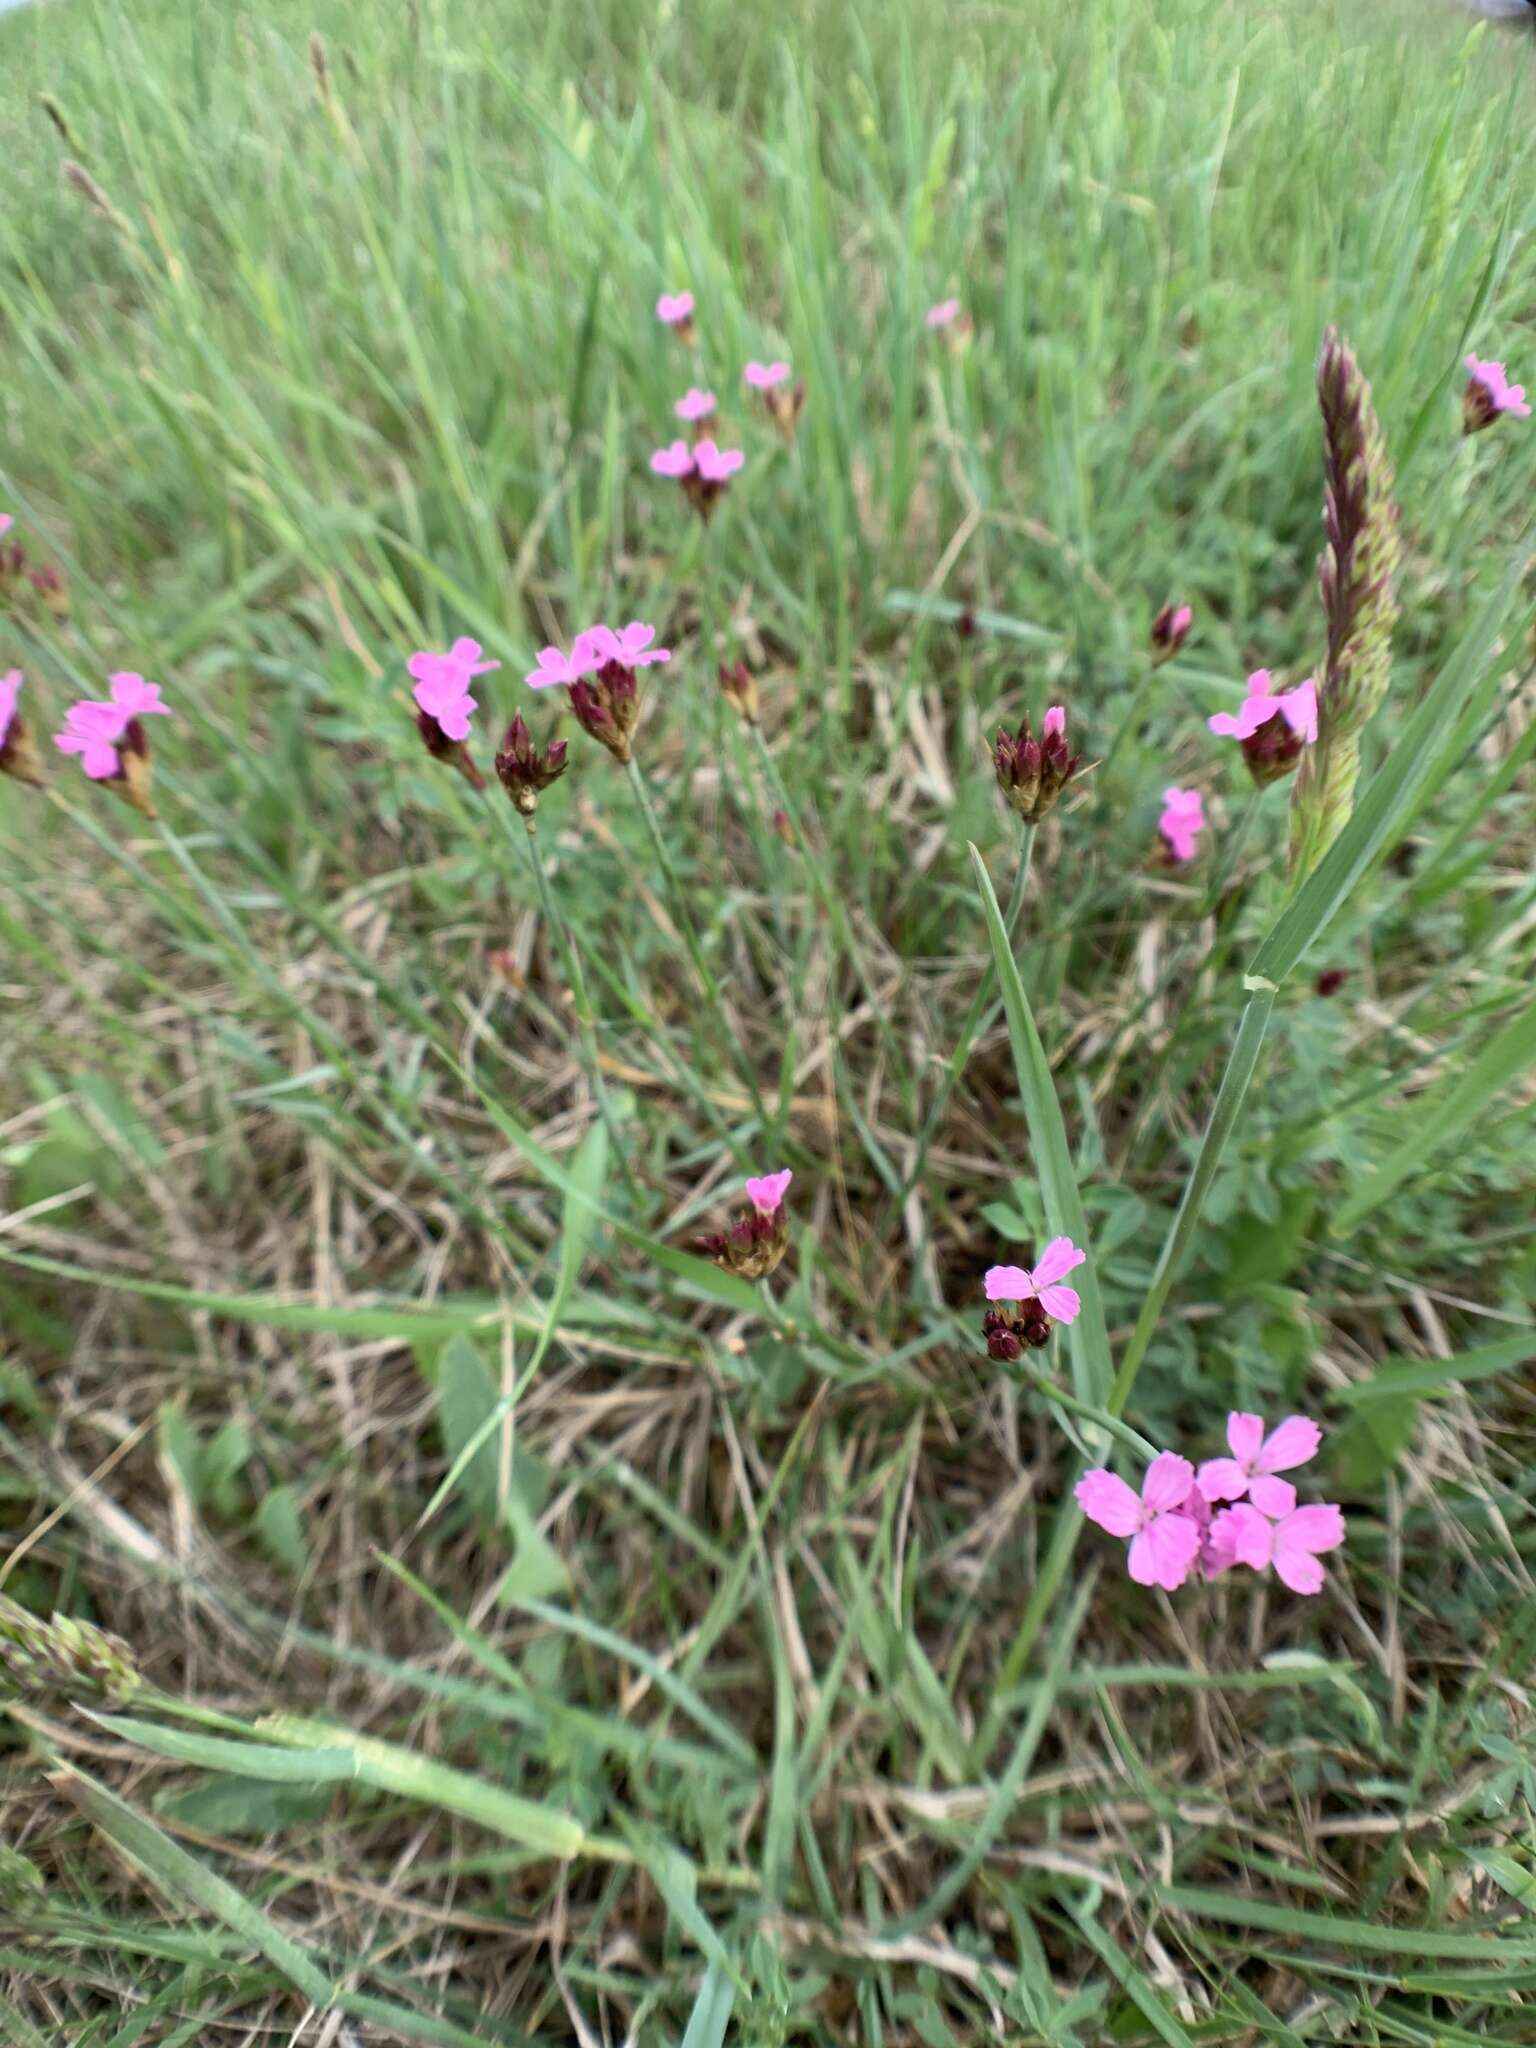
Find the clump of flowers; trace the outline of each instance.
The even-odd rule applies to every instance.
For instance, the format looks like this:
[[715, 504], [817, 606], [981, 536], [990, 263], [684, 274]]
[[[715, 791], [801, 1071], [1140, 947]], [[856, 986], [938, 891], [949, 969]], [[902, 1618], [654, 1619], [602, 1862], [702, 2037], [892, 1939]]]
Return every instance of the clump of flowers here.
[[1158, 830], [1166, 845], [1168, 857], [1177, 862], [1186, 862], [1196, 857], [1198, 836], [1206, 827], [1201, 792], [1170, 785], [1163, 792], [1163, 809], [1158, 822]]
[[1066, 1275], [1085, 1262], [1087, 1254], [1063, 1235], [1048, 1242], [1033, 1270], [1016, 1266], [994, 1266], [984, 1276], [986, 1299], [994, 1305], [983, 1315], [982, 1328], [990, 1357], [1001, 1362], [1014, 1362], [1025, 1347], [1040, 1348], [1048, 1342], [1053, 1323], [1072, 1324], [1080, 1313], [1081, 1301], [1076, 1290], [1063, 1284]]
[[722, 696], [731, 709], [748, 725], [757, 725], [760, 715], [760, 696], [755, 678], [740, 659], [731, 664], [718, 664], [717, 677]]
[[1034, 824], [1050, 812], [1067, 782], [1077, 773], [1081, 758], [1071, 752], [1066, 740], [1066, 715], [1062, 706], [1052, 706], [1045, 715], [1039, 740], [1033, 737], [1027, 715], [1015, 735], [1000, 731], [992, 752], [994, 770], [1005, 801], [1025, 822]]
[[792, 1169], [783, 1169], [764, 1176], [748, 1178], [744, 1186], [751, 1207], [735, 1219], [727, 1231], [700, 1235], [695, 1241], [696, 1249], [727, 1271], [749, 1279], [763, 1278], [776, 1270], [788, 1248], [788, 1221], [782, 1204], [793, 1177]]
[[690, 345], [694, 338], [693, 318], [695, 306], [694, 295], [687, 290], [674, 294], [661, 294], [656, 303], [656, 316], [659, 322], [673, 331], [683, 343]]
[[69, 707], [64, 731], [55, 736], [55, 746], [63, 753], [79, 756], [86, 776], [109, 785], [147, 819], [157, 816], [152, 802], [150, 750], [142, 719], [151, 715], [170, 715], [169, 707], [161, 701], [160, 688], [135, 672], [119, 672], [109, 677], [110, 701], [86, 700]]
[[406, 664], [414, 683], [413, 694], [418, 710], [418, 730], [429, 754], [456, 767], [477, 791], [484, 787], [484, 779], [465, 747], [477, 701], [468, 688], [473, 676], [499, 669], [500, 662], [482, 659], [483, 648], [473, 639], [459, 637], [445, 654], [419, 650]]
[[1160, 667], [1177, 656], [1188, 637], [1193, 623], [1193, 609], [1187, 604], [1176, 606], [1170, 602], [1163, 605], [1153, 619], [1149, 635], [1153, 668]]
[[531, 688], [567, 687], [571, 708], [581, 726], [623, 764], [631, 760], [631, 735], [639, 718], [640, 702], [637, 670], [672, 659], [670, 649], [654, 647], [655, 627], [633, 621], [617, 631], [599, 623], [576, 635], [569, 657], [555, 646], [541, 650], [538, 666], [525, 677]]
[[518, 713], [509, 722], [501, 748], [493, 758], [496, 774], [507, 794], [531, 828], [540, 795], [566, 771], [568, 746], [564, 740], [555, 740], [542, 753], [536, 748], [522, 715]]
[[13, 670], [0, 677], [0, 774], [37, 786], [42, 786], [40, 759], [26, 721], [18, 709], [18, 700], [23, 681], [21, 670]]
[[1294, 1486], [1276, 1475], [1309, 1462], [1319, 1447], [1322, 1431], [1307, 1417], [1290, 1415], [1267, 1434], [1260, 1416], [1235, 1412], [1228, 1417], [1229, 1457], [1207, 1460], [1197, 1471], [1185, 1457], [1161, 1451], [1149, 1465], [1139, 1498], [1124, 1480], [1102, 1468], [1085, 1473], [1075, 1493], [1085, 1516], [1111, 1535], [1129, 1539], [1128, 1569], [1133, 1581], [1174, 1591], [1195, 1571], [1208, 1580], [1239, 1564], [1260, 1572], [1272, 1568], [1285, 1586], [1302, 1595], [1315, 1595], [1325, 1583], [1318, 1557], [1344, 1544], [1345, 1527], [1341, 1508], [1332, 1502], [1299, 1506]]
[[712, 392], [695, 387], [691, 387], [676, 403], [674, 409], [675, 417], [699, 431], [703, 422], [714, 419], [717, 409], [717, 400]]
[[1318, 733], [1318, 700], [1315, 682], [1310, 677], [1290, 692], [1276, 691], [1269, 670], [1261, 669], [1248, 676], [1248, 693], [1237, 714], [1217, 713], [1207, 720], [1209, 729], [1216, 735], [1238, 739], [1252, 779], [1260, 788], [1290, 775], [1297, 766], [1304, 748], [1316, 741]]
[[787, 361], [777, 361], [766, 364], [753, 360], [746, 363], [743, 374], [746, 385], [759, 393], [769, 418], [789, 443], [794, 442], [800, 414], [806, 401], [807, 388], [803, 379], [791, 385], [791, 369]]
[[1476, 355], [1467, 355], [1465, 362], [1469, 375], [1463, 398], [1463, 433], [1470, 435], [1488, 428], [1503, 414], [1521, 418], [1530, 418], [1532, 409], [1526, 399], [1524, 386], [1509, 383], [1503, 362], [1479, 359]]

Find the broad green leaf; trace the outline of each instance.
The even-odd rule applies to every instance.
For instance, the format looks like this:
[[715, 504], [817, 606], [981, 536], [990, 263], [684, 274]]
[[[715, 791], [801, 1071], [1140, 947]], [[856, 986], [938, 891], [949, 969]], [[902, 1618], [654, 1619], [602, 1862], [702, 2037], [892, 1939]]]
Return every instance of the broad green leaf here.
[[1102, 1407], [1108, 1402], [1114, 1375], [1096, 1267], [1096, 1258], [1049, 1065], [1035, 1026], [992, 884], [977, 847], [969, 847], [1007, 1016], [1014, 1063], [1029, 1130], [1031, 1147], [1051, 1234], [1066, 1234], [1089, 1255], [1070, 1279], [1082, 1299], [1081, 1313], [1068, 1330], [1074, 1390], [1080, 1400]]
[[1380, 1167], [1348, 1196], [1329, 1223], [1332, 1236], [1346, 1236], [1436, 1154], [1471, 1125], [1498, 1113], [1514, 1080], [1536, 1059], [1536, 1005], [1535, 1001], [1523, 1009], [1487, 1043], [1468, 1067], [1459, 1063], [1423, 1095], [1413, 1100], [1411, 1114], [1404, 1119], [1407, 1134]]
[[310, 1557], [295, 1489], [286, 1483], [271, 1488], [260, 1500], [253, 1519], [256, 1537], [268, 1556], [296, 1579], [309, 1569]]

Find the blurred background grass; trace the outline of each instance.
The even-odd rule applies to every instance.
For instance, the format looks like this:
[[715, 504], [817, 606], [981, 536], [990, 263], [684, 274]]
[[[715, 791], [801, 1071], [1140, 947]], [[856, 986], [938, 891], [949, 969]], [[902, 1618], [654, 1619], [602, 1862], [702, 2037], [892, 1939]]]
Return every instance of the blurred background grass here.
[[[1434, 7], [1188, 0], [1098, 8], [406, 4], [183, 8], [65, 0], [0, 23], [0, 506], [71, 585], [67, 625], [21, 606], [0, 627], [41, 730], [119, 665], [165, 684], [161, 839], [61, 772], [52, 803], [5, 783], [0, 1414], [12, 1596], [108, 1620], [159, 1686], [247, 1717], [296, 1704], [569, 1812], [634, 1859], [555, 1865], [361, 1772], [367, 1792], [242, 1772], [219, 1750], [169, 1763], [64, 1713], [14, 1723], [7, 2023], [17, 2040], [179, 2040], [264, 2021], [306, 2038], [590, 2038], [814, 2040], [1520, 2041], [1535, 1946], [1488, 1931], [1529, 1898], [1531, 1100], [1521, 1036], [1533, 961], [1529, 597], [1515, 584], [1480, 669], [1493, 707], [1402, 849], [1346, 907], [1281, 1021], [1136, 1394], [1137, 1429], [1214, 1448], [1227, 1406], [1323, 1408], [1352, 1541], [1325, 1602], [1212, 1592], [1158, 1604], [1116, 1582], [1060, 1612], [1021, 1691], [996, 1687], [1069, 1466], [1051, 1411], [974, 1355], [979, 1274], [1044, 1228], [1005, 1035], [992, 1026], [940, 1115], [940, 1084], [987, 956], [964, 850], [975, 839], [1004, 886], [1015, 850], [983, 750], [989, 726], [1063, 700], [1095, 770], [1041, 835], [1020, 958], [1062, 1097], [1113, 1335], [1133, 1321], [1232, 1037], [1247, 959], [1283, 896], [1284, 796], [1255, 810], [1203, 724], [1261, 663], [1298, 678], [1319, 660], [1316, 344], [1334, 319], [1360, 352], [1397, 462], [1408, 549], [1392, 699], [1367, 739], [1377, 762], [1527, 545], [1536, 438], [1514, 424], [1458, 440], [1459, 358], [1473, 347], [1536, 383], [1531, 44]], [[700, 1007], [631, 793], [586, 741], [540, 813], [545, 858], [596, 998], [629, 1179], [602, 1152], [560, 968], [519, 851], [415, 743], [403, 659], [467, 630], [506, 664], [484, 696], [555, 729], [517, 676], [592, 616], [655, 620], [677, 657], [650, 676], [642, 756], [728, 1016]], [[797, 1251], [777, 1328], [623, 1239], [682, 1242], [739, 1173], [793, 1163]], [[707, 531], [646, 470], [688, 382], [713, 386], [748, 464]], [[39, 1774], [44, 1755], [90, 1769], [163, 1832], [133, 1857], [198, 1916], [179, 1937], [115, 1855], [130, 1823]], [[346, 1995], [320, 2001], [289, 1954], [175, 1877], [168, 1840], [220, 1871]], [[1168, 781], [1207, 791], [1215, 847], [1193, 877], [1158, 865], [1153, 824]], [[785, 353], [810, 391], [793, 450], [742, 402], [741, 361]], [[759, 753], [715, 703], [714, 661], [742, 656], [760, 673], [767, 747]], [[1196, 638], [1148, 687], [1145, 627], [1167, 595], [1196, 605]], [[956, 292], [978, 332], [956, 357], [923, 329], [924, 308]], [[658, 291], [697, 293], [696, 356], [656, 326]], [[1436, 1130], [1425, 1092], [1471, 1071], [1488, 1085]], [[1425, 1153], [1342, 1233], [1407, 1130]], [[574, 1181], [561, 1196], [529, 1161], [527, 1130]]]

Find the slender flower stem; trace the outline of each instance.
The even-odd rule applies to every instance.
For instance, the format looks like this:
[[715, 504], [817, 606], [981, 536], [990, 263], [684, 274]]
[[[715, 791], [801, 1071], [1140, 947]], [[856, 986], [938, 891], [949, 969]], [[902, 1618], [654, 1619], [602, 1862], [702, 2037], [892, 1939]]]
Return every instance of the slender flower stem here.
[[534, 878], [544, 920], [553, 937], [570, 990], [594, 1099], [611, 1141], [615, 1157], [632, 1196], [639, 1192], [628, 1159], [628, 1149], [603, 1077], [596, 1022], [582, 964], [580, 948], [558, 908], [545, 865], [533, 816], [524, 819], [525, 830], [519, 831], [508, 806], [497, 801], [498, 792], [488, 789], [489, 799], [510, 839], [522, 839]]
[[[921, 1178], [934, 1137], [976, 1041], [994, 1026], [1002, 1009], [1001, 997], [992, 997], [992, 1007], [983, 1021], [982, 1012], [990, 997], [990, 976], [982, 975], [957, 1037], [955, 1049], [941, 1082], [918, 1141], [905, 1190], [909, 1194]], [[1011, 895], [1003, 918], [1011, 945], [1015, 942], [1030, 879], [1037, 827], [1031, 823], [1023, 826], [1019, 854]]]
[[725, 1006], [722, 992], [705, 956], [638, 762], [631, 758], [626, 764], [626, 770], [672, 902], [673, 913], [706, 998], [713, 1009], [726, 1043], [732, 1050], [733, 1061], [748, 1090], [757, 1119], [765, 1130], [771, 1123], [752, 1064], [737, 1044]]

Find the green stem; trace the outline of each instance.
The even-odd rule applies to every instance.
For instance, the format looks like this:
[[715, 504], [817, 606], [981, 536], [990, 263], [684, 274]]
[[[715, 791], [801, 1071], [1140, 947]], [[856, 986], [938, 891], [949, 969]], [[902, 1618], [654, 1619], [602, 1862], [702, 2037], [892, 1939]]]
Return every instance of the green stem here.
[[704, 993], [715, 1014], [724, 1041], [731, 1050], [734, 1063], [749, 1092], [755, 1115], [765, 1131], [771, 1124], [751, 1062], [740, 1047], [725, 1008], [723, 994], [705, 956], [682, 889], [664, 839], [644, 776], [633, 756], [626, 762], [626, 770], [671, 899], [673, 914]]
[[[977, 1039], [993, 1028], [1003, 1008], [1001, 997], [992, 998], [992, 1006], [984, 1020], [982, 1014], [990, 995], [990, 977], [983, 973], [958, 1034], [955, 1050], [920, 1134], [912, 1166], [904, 1192], [910, 1193], [922, 1176], [932, 1142]], [[1010, 944], [1014, 945], [1031, 874], [1037, 826], [1026, 823], [1023, 829], [1013, 888], [1003, 917]]]

